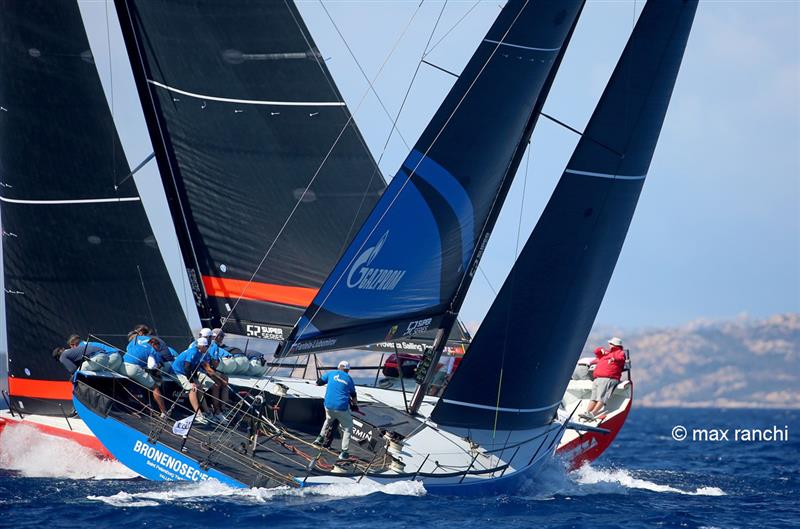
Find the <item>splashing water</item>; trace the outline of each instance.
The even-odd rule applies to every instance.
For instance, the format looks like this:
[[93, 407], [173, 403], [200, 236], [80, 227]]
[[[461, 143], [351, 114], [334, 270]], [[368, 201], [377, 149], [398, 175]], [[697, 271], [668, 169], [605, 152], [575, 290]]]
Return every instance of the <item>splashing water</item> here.
[[[701, 496], [726, 496], [725, 492], [718, 487], [705, 486], [699, 487], [694, 491], [683, 490], [667, 485], [658, 484], [647, 480], [635, 477], [626, 470], [622, 469], [611, 469], [597, 468], [586, 465], [575, 471], [575, 482], [580, 485], [595, 488], [590, 492], [618, 492], [623, 489], [639, 489], [659, 493], [670, 493]], [[598, 485], [601, 490], [596, 490]]]
[[138, 476], [118, 461], [100, 459], [92, 450], [70, 440], [45, 434], [32, 426], [24, 424], [8, 424], [0, 433], [0, 468], [15, 471], [23, 477], [34, 477], [80, 479], [130, 479]]
[[375, 493], [405, 496], [421, 496], [427, 494], [421, 482], [401, 481], [384, 485], [365, 483], [337, 484], [310, 486], [302, 489], [285, 487], [240, 489], [230, 487], [212, 479], [207, 481], [189, 484], [181, 483], [170, 483], [166, 489], [134, 493], [122, 491], [110, 496], [87, 496], [88, 500], [99, 501], [117, 507], [154, 507], [167, 503], [204, 501], [211, 498], [242, 503], [264, 503], [277, 498], [319, 496], [335, 498], [350, 498], [364, 496]]

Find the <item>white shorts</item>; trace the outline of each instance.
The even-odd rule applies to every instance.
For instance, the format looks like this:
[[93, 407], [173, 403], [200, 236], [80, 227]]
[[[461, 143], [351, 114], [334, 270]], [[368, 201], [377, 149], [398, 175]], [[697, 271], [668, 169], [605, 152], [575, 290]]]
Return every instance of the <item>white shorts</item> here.
[[133, 364], [123, 363], [122, 368], [122, 373], [129, 378], [149, 389], [153, 389], [156, 384], [152, 376], [144, 370], [141, 366]]

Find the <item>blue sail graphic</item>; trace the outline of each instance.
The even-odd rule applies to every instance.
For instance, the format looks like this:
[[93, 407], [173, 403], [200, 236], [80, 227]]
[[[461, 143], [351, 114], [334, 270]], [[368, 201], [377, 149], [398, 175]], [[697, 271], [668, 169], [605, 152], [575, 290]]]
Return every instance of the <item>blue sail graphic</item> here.
[[355, 346], [408, 337], [438, 327], [444, 314], [457, 312], [458, 297], [466, 290], [554, 75], [568, 37], [578, 17], [583, 1], [552, 2], [513, 0], [506, 5], [415, 146], [346, 251], [294, 329], [282, 356]]
[[526, 429], [549, 423], [555, 413], [597, 313], [618, 258], [652, 158], [690, 32], [698, 2], [682, 0], [648, 1], [595, 111], [569, 163], [543, 213], [432, 416], [438, 424], [469, 428]]

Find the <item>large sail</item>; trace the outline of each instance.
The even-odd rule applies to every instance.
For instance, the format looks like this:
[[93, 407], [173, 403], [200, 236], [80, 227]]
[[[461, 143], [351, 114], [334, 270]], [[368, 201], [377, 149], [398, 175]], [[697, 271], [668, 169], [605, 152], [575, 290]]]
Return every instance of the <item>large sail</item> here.
[[264, 338], [284, 339], [283, 330], [293, 327], [386, 186], [381, 175], [294, 4], [290, 0], [217, 2], [190, 0], [116, 0], [118, 12], [185, 261], [202, 321], [212, 325], [224, 319], [226, 331]]
[[553, 2], [514, 0], [508, 2], [378, 203], [293, 331], [291, 342], [280, 354], [300, 354], [386, 341], [402, 340], [426, 330], [448, 327], [458, 309], [525, 148], [567, 40], [582, 7], [583, 1]]
[[25, 1], [0, 1], [0, 196], [6, 312], [3, 316], [9, 355], [9, 388], [13, 406], [24, 412], [48, 414], [72, 413], [71, 386], [67, 371], [50, 356], [54, 347], [64, 345], [69, 334], [92, 335], [117, 346], [125, 346], [127, 333], [136, 323], [152, 324], [165, 339], [176, 338], [180, 344], [191, 334], [146, 216], [135, 184], [121, 147], [93, 59], [76, 2]]
[[660, 0], [647, 3], [593, 115], [541, 217], [472, 342], [463, 361], [431, 416], [438, 424], [475, 428], [528, 429], [551, 421], [593, 323], [619, 255], [651, 161], [689, 35], [697, 4], [696, 0]]

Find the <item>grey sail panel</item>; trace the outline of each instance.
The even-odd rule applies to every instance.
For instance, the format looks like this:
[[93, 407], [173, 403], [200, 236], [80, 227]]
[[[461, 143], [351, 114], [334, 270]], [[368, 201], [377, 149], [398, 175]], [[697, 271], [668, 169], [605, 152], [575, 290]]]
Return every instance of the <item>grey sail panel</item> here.
[[[385, 188], [385, 183], [293, 1], [116, 0], [118, 12], [173, 217], [202, 320], [212, 326], [224, 319], [226, 331], [258, 337], [283, 338], [282, 328], [292, 328]], [[307, 193], [302, 193], [317, 174]], [[269, 257], [261, 262], [271, 245]]]
[[655, 149], [694, 18], [697, 1], [665, 0], [647, 3], [591, 119], [550, 200], [468, 350], [465, 358], [431, 416], [440, 425], [478, 428], [525, 429], [543, 425], [552, 419], [592, 326], [617, 261]]
[[51, 357], [52, 348], [64, 345], [68, 334], [93, 335], [120, 348], [126, 344], [126, 334], [137, 322], [153, 325], [164, 338], [182, 343], [191, 335], [132, 178], [116, 186], [130, 171], [115, 129], [76, 2], [0, 1], [0, 195], [6, 312], [1, 321], [7, 335], [9, 359], [9, 386], [13, 405], [30, 413], [59, 414], [73, 410], [67, 371]]

